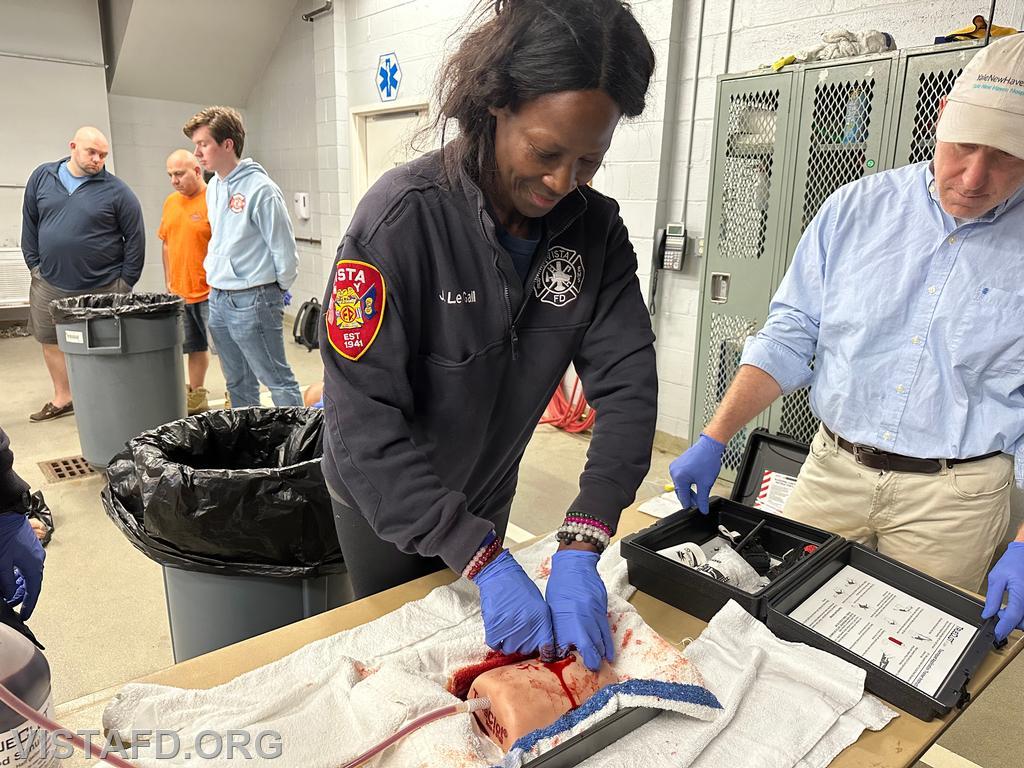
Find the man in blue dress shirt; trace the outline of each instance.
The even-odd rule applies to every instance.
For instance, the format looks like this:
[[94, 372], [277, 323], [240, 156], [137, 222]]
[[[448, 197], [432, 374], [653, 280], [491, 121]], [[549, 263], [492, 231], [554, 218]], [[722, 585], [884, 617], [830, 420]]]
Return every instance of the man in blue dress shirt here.
[[[672, 464], [671, 471], [681, 502], [706, 512], [709, 491], [719, 472], [725, 443], [778, 397], [810, 384], [810, 405], [822, 424], [784, 512], [787, 516], [836, 532], [965, 589], [979, 590], [1008, 523], [1011, 482], [1024, 483], [1024, 35], [1014, 35], [992, 43], [969, 63], [951, 91], [939, 121], [934, 160], [875, 174], [842, 187], [826, 201], [800, 240], [792, 264], [772, 302], [765, 327], [747, 341], [737, 376], [698, 441]], [[985, 617], [998, 614], [997, 635], [1003, 637], [1024, 619], [1024, 527], [989, 574]]]

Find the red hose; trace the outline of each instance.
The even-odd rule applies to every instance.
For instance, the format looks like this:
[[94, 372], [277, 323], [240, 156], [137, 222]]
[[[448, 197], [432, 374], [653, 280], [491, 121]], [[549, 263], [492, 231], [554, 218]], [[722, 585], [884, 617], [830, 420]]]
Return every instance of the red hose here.
[[36, 710], [18, 697], [2, 684], [0, 684], [0, 701], [15, 712], [40, 727], [52, 733], [59, 733], [63, 735], [77, 747], [85, 752], [90, 758], [102, 760], [118, 768], [136, 768], [134, 764], [113, 753], [104, 754], [102, 750], [80, 736], [72, 733], [42, 713]]
[[549, 424], [570, 433], [579, 433], [589, 430], [593, 426], [596, 416], [595, 412], [586, 401], [581, 385], [580, 380], [576, 378], [569, 397], [567, 398], [564, 391], [565, 385], [563, 381], [556, 390], [550, 401], [540, 422], [542, 424]]

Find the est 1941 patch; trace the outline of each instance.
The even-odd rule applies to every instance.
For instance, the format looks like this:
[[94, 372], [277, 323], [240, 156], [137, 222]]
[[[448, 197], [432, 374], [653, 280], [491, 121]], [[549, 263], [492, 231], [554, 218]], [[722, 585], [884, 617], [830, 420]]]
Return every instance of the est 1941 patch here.
[[380, 328], [386, 300], [386, 289], [383, 277], [379, 270], [364, 261], [342, 260], [337, 265], [330, 304], [325, 314], [328, 338], [333, 348], [346, 359], [357, 361], [371, 346]]

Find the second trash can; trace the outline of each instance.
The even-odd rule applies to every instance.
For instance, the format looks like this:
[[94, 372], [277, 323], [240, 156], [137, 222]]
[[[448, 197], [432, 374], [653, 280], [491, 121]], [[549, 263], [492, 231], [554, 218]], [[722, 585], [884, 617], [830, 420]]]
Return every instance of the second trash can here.
[[91, 465], [103, 468], [129, 439], [146, 430], [186, 416], [186, 394], [182, 359], [183, 329], [181, 319], [184, 304], [180, 298], [167, 294], [130, 293], [74, 296], [54, 301], [50, 309], [56, 325], [59, 349], [66, 354], [68, 372], [83, 458]]
[[350, 602], [351, 590], [336, 535], [330, 503], [321, 470], [323, 415], [320, 410], [300, 408], [244, 408], [205, 413], [173, 422], [134, 438], [110, 463], [102, 499], [108, 515], [138, 549], [162, 565], [174, 657], [179, 662]]

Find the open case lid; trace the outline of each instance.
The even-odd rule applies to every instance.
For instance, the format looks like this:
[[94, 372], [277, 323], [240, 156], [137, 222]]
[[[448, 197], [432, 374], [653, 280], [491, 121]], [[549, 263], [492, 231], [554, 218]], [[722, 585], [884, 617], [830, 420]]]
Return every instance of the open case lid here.
[[754, 508], [762, 491], [766, 471], [777, 473], [795, 480], [809, 452], [809, 446], [789, 436], [771, 434], [768, 430], [758, 427], [750, 433], [737, 473], [730, 496], [731, 500]]
[[[783, 640], [802, 642], [843, 659], [866, 670], [866, 689], [924, 721], [947, 714], [953, 707], [963, 707], [970, 698], [966, 686], [993, 645], [996, 618], [980, 619], [984, 604], [980, 599], [854, 541], [846, 543], [827, 558], [806, 569], [802, 579], [791, 582], [768, 602], [767, 626]], [[794, 614], [811, 601], [820, 601], [820, 605], [810, 604], [803, 620]], [[928, 635], [915, 635], [915, 622], [922, 623]], [[851, 580], [843, 582], [842, 577], [850, 569]], [[899, 665], [905, 672], [893, 673]], [[863, 595], [864, 604], [857, 604]]]

